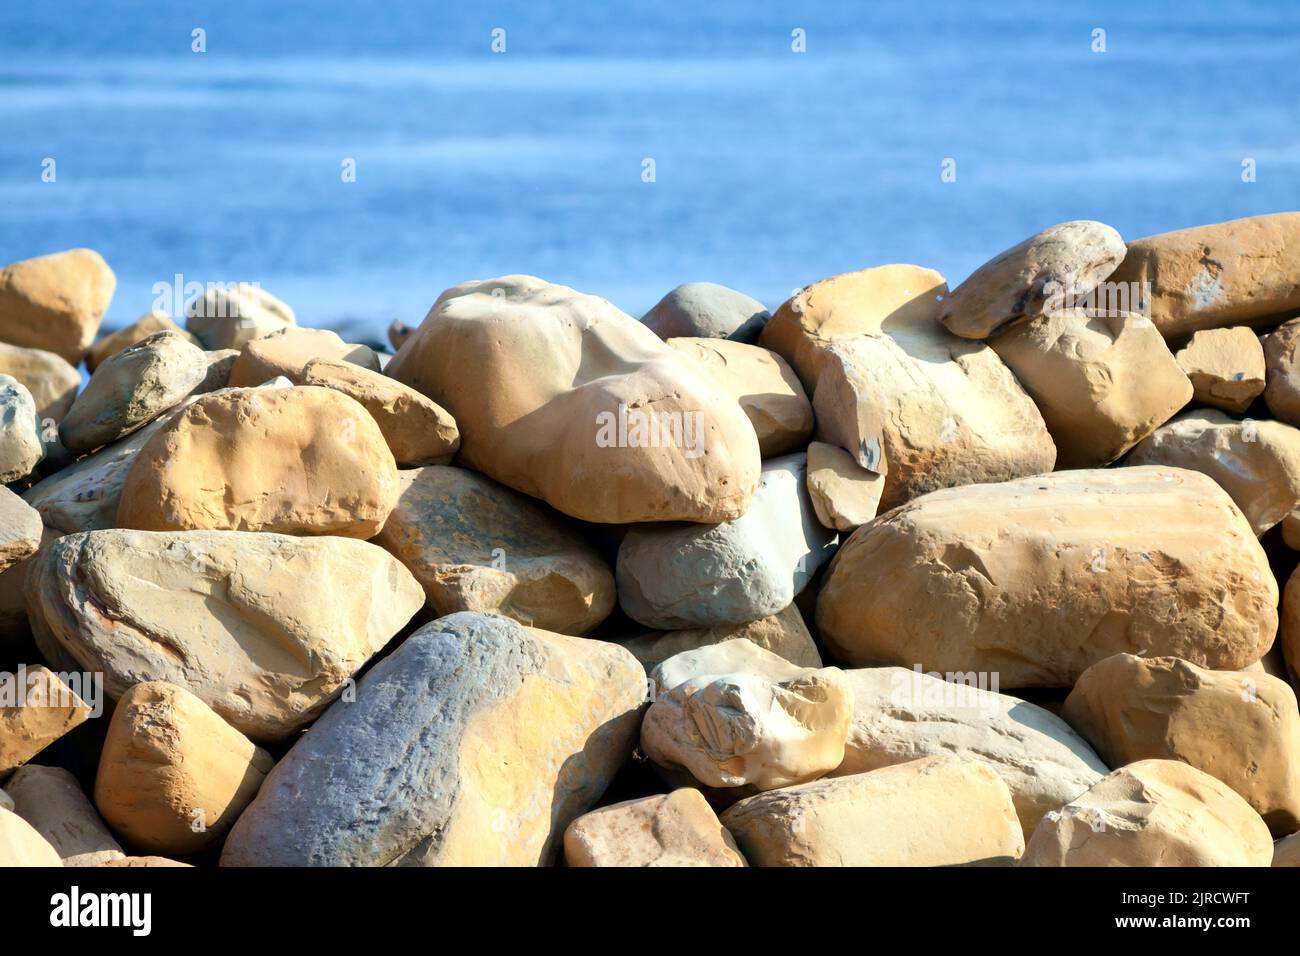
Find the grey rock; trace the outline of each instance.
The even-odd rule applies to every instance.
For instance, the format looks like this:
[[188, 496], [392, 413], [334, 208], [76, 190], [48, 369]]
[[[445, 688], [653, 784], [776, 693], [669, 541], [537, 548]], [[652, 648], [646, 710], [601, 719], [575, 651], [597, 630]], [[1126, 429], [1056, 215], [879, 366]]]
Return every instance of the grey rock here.
[[45, 451], [42, 439], [41, 424], [33, 397], [27, 388], [12, 376], [0, 374], [0, 484], [14, 482], [29, 475], [44, 457]]
[[681, 285], [671, 291], [640, 320], [665, 340], [676, 337], [725, 338], [749, 344], [755, 344], [764, 326], [771, 316], [761, 303], [745, 294], [718, 284], [706, 282], [694, 282]]

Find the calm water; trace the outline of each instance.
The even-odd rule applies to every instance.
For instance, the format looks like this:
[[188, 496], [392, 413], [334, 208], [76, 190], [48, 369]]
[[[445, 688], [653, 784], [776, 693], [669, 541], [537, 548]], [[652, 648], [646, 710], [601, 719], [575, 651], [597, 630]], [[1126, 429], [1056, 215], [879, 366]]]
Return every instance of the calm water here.
[[[200, 4], [81, 0], [38, 4], [0, 3], [0, 261], [83, 244], [101, 250], [120, 278], [109, 322], [121, 325], [150, 307], [156, 281], [255, 281], [293, 304], [304, 324], [416, 322], [443, 287], [471, 278], [525, 271], [605, 296], [636, 316], [678, 282], [707, 278], [743, 289], [774, 306], [798, 285], [838, 272], [896, 260], [935, 266], [955, 283], [986, 258], [1048, 224], [1072, 218], [1102, 218], [1129, 238], [1198, 223], [1300, 206], [1300, 3], [1091, 3], [1089, 11], [1043, 3], [669, 3], [434, 3], [322, 0], [298, 6], [239, 0]], [[206, 29], [207, 53], [191, 53], [193, 29]], [[957, 182], [940, 182], [943, 159], [956, 159]], [[1256, 160], [1257, 182], [1242, 183], [1242, 158]], [[791, 52], [793, 29], [806, 31], [806, 53]], [[506, 52], [491, 52], [493, 29], [505, 29]], [[1091, 52], [1096, 27], [1106, 29], [1106, 53]], [[40, 180], [45, 157], [56, 160], [56, 182]], [[356, 182], [342, 182], [342, 162], [355, 160]], [[655, 182], [643, 182], [643, 160], [654, 159]]]

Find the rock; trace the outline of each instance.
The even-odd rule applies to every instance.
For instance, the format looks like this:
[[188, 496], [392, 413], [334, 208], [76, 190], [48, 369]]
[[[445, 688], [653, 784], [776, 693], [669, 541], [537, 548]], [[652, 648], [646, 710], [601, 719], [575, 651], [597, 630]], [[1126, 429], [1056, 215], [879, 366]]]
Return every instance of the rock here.
[[122, 858], [98, 864], [102, 867], [135, 868], [170, 867], [192, 868], [192, 864], [185, 863], [158, 856], [127, 856]]
[[1260, 672], [1208, 670], [1174, 657], [1146, 658], [1119, 653], [1094, 664], [1083, 673], [1067, 698], [1062, 716], [1094, 745], [1108, 763], [1115, 767], [1150, 759], [1180, 760], [1226, 783], [1249, 803], [1277, 835], [1284, 835], [1300, 828], [1300, 714], [1295, 693], [1285, 681]]
[[0, 374], [0, 483], [7, 484], [29, 476], [45, 455], [41, 425], [33, 397], [26, 387], [12, 376]]
[[46, 747], [83, 723], [93, 711], [70, 686], [64, 683], [51, 671], [40, 665], [20, 666], [15, 673], [0, 675], [0, 776], [24, 764]]
[[398, 488], [396, 465], [380, 430], [364, 407], [336, 390], [314, 387], [294, 387], [283, 389], [233, 389], [200, 397], [165, 425], [136, 455], [122, 487], [116, 522], [120, 527], [153, 530], [222, 529], [371, 538], [380, 530], [397, 500]]
[[875, 517], [884, 488], [884, 477], [861, 467], [848, 452], [836, 446], [821, 442], [812, 442], [807, 448], [807, 490], [816, 515], [820, 523], [828, 529], [844, 532], [855, 530]]
[[1268, 325], [1279, 314], [1300, 310], [1300, 213], [1290, 212], [1239, 219], [1151, 236], [1129, 243], [1126, 257], [1110, 277], [1110, 283], [1149, 284], [1150, 317], [1166, 338], [1174, 341], [1204, 329], [1241, 325]]
[[250, 341], [296, 324], [293, 309], [253, 283], [238, 283], [225, 286], [214, 284], [200, 297], [191, 302], [187, 310], [186, 328], [200, 341], [206, 350], [241, 349]]
[[29, 824], [16, 814], [0, 807], [0, 867], [62, 867], [63, 863], [57, 851]]
[[1236, 327], [1220, 329], [1207, 329], [1196, 332], [1188, 343], [1176, 355], [1177, 362], [1191, 381], [1194, 389], [1194, 401], [1241, 415], [1265, 389], [1265, 359], [1262, 345], [1255, 333], [1248, 328]]
[[106, 336], [95, 342], [86, 354], [85, 361], [88, 371], [92, 373], [107, 359], [123, 350], [144, 340], [159, 332], [170, 332], [180, 336], [192, 345], [201, 347], [199, 340], [185, 330], [164, 313], [151, 311], [133, 323]]
[[825, 578], [816, 609], [820, 638], [837, 659], [855, 666], [894, 664], [942, 672], [998, 672], [1003, 687], [1065, 687], [1095, 662], [1123, 650], [1178, 656], [1215, 669], [1239, 669], [1260, 658], [1274, 640], [1277, 584], [1252, 529], [1227, 494], [1205, 475], [1179, 469], [1145, 467], [1065, 472], [1001, 483], [933, 492], [860, 528], [840, 549]]
[[800, 667], [822, 668], [820, 655], [797, 607], [792, 604], [776, 614], [743, 624], [650, 633], [618, 642], [650, 670], [655, 665], [677, 654], [736, 639], [744, 639]]
[[358, 685], [356, 701], [334, 705], [277, 765], [226, 841], [222, 865], [546, 865], [554, 860], [565, 827], [592, 806], [631, 753], [645, 691], [645, 675], [637, 662], [617, 645], [529, 629], [500, 616], [460, 613], [427, 624], [371, 669]]
[[769, 790], [816, 779], [838, 766], [844, 758], [844, 745], [853, 711], [852, 690], [839, 668], [812, 669], [797, 666], [741, 638], [676, 655], [656, 666], [650, 677], [659, 689], [641, 727], [641, 748], [650, 759], [673, 775], [687, 771], [696, 781], [714, 788], [745, 788], [745, 793]]
[[349, 362], [315, 358], [305, 365], [297, 384], [327, 387], [343, 393], [363, 405], [375, 420], [399, 466], [408, 467], [448, 463], [459, 448], [460, 438], [456, 423], [449, 413], [417, 391], [379, 373]]
[[1300, 866], [1300, 833], [1296, 833], [1279, 840], [1274, 845], [1271, 867], [1295, 867]]
[[6, 488], [0, 488], [0, 570], [6, 569], [35, 553], [41, 543], [42, 527], [40, 515], [20, 498]]
[[992, 768], [981, 761], [938, 755], [864, 773], [822, 780], [760, 794], [740, 801], [721, 815], [721, 822], [732, 834], [752, 866], [910, 866], [1006, 865], [1014, 862], [1024, 850], [1023, 834], [1007, 786]]
[[761, 303], [749, 296], [721, 285], [707, 282], [693, 282], [677, 286], [639, 320], [664, 340], [680, 337], [715, 339], [727, 339], [741, 343], [754, 344], [771, 316]]
[[818, 524], [806, 491], [806, 456], [792, 455], [764, 462], [759, 488], [744, 516], [713, 526], [682, 524], [629, 529], [620, 546], [615, 570], [619, 602], [629, 617], [648, 627], [667, 630], [740, 624], [771, 615], [788, 606], [832, 553], [835, 535]]
[[1300, 425], [1300, 357], [1297, 353], [1297, 345], [1300, 341], [1300, 319], [1293, 319], [1282, 324], [1262, 340], [1266, 363], [1266, 386], [1262, 395], [1270, 411], [1277, 419], [1292, 425]]
[[1292, 673], [1300, 674], [1300, 573], [1300, 567], [1289, 576], [1283, 592], [1280, 615], [1279, 643], [1282, 647], [1286, 663]]
[[306, 365], [314, 359], [327, 359], [348, 362], [378, 373], [380, 366], [375, 352], [367, 346], [347, 343], [333, 331], [292, 327], [276, 331], [247, 343], [232, 367], [229, 382], [232, 387], [253, 387], [282, 374], [293, 382], [300, 379]]
[[[0, 658], [14, 660], [24, 657], [24, 648], [30, 647], [31, 629], [28, 621], [26, 605], [26, 590], [28, 570], [38, 551], [16, 562], [0, 571]], [[42, 526], [40, 530], [39, 547], [43, 548], [61, 536], [61, 532]]]
[[26, 820], [57, 851], [65, 866], [95, 866], [126, 856], [103, 822], [73, 775], [63, 768], [38, 766], [29, 764], [17, 769], [6, 785], [15, 802], [15, 812]]
[[162, 680], [136, 684], [122, 696], [114, 712], [104, 745], [95, 784], [95, 801], [105, 819], [135, 847], [167, 854], [194, 853], [220, 842], [255, 795], [275, 763], [270, 755], [228, 724], [192, 692]]
[[1080, 795], [1109, 772], [1106, 764], [1064, 720], [1033, 704], [988, 690], [897, 667], [845, 670], [853, 695], [853, 719], [846, 744], [844, 761], [830, 774], [835, 777], [866, 772], [944, 753], [988, 762], [1007, 785], [1027, 840], [1043, 815]]
[[415, 329], [400, 320], [396, 319], [389, 326], [387, 330], [387, 337], [394, 351], [399, 350]]
[[114, 293], [116, 282], [114, 274], [100, 255], [90, 249], [75, 249], [14, 263], [0, 270], [0, 340], [12, 345], [51, 351], [76, 367], [93, 340]]
[[0, 789], [0, 809], [8, 810], [12, 812], [15, 806], [11, 797], [4, 791]]
[[1037, 405], [1057, 448], [1057, 469], [1099, 467], [1111, 463], [1182, 408], [1193, 397], [1193, 387], [1152, 322], [1134, 313], [1103, 315], [1070, 308], [1019, 323], [989, 341]]
[[737, 404], [649, 330], [604, 300], [524, 275], [454, 286], [438, 298], [428, 316], [388, 365], [387, 374], [425, 394], [455, 417], [462, 439], [458, 461], [509, 486], [542, 499], [561, 512], [588, 521], [608, 523], [682, 520], [719, 523], [743, 514], [757, 486], [760, 461], [755, 431]]
[[1217, 779], [1185, 763], [1171, 760], [1142, 760], [1115, 770], [1082, 795], [1044, 817], [1025, 848], [1022, 866], [1268, 866], [1272, 857], [1272, 842], [1267, 825], [1243, 798]]
[[180, 335], [165, 331], [157, 333], [109, 357], [100, 365], [59, 426], [59, 438], [70, 451], [82, 453], [110, 444], [137, 430], [190, 395], [205, 379], [208, 373], [208, 363], [204, 352]]
[[1300, 508], [1289, 513], [1281, 523], [1282, 535], [1285, 545], [1293, 550], [1300, 550]]
[[467, 469], [441, 466], [399, 472], [400, 490], [396, 505], [375, 542], [396, 556], [423, 586], [428, 602], [439, 616], [465, 610], [501, 614], [526, 624], [565, 634], [585, 634], [608, 616], [615, 603], [614, 577], [601, 555], [557, 515], [538, 502]]
[[1182, 414], [1144, 439], [1127, 458], [1126, 464], [1168, 466], [1202, 472], [1215, 480], [1231, 497], [1244, 514], [1257, 535], [1262, 535], [1300, 505], [1300, 430], [1274, 421], [1241, 421], [1215, 409], [1197, 409]]
[[26, 348], [0, 343], [0, 374], [12, 376], [24, 385], [31, 394], [41, 420], [50, 419], [56, 424], [72, 406], [82, 379], [76, 369], [59, 355], [42, 349]]
[[257, 741], [283, 739], [318, 715], [362, 665], [403, 627], [423, 603], [423, 591], [407, 571], [381, 548], [351, 539], [214, 531], [160, 533], [110, 530], [68, 535], [51, 544], [29, 570], [29, 615], [41, 618], [53, 641], [88, 671], [103, 671], [106, 690], [115, 699], [142, 681], [165, 680], [191, 690], [236, 729]]
[[241, 352], [231, 349], [204, 352], [207, 365], [207, 373], [202, 383], [194, 389], [194, 394], [204, 394], [227, 388], [234, 363], [238, 358]]
[[746, 863], [729, 832], [724, 828], [700, 791], [690, 788], [681, 788], [670, 793], [621, 802], [592, 811], [573, 821], [564, 833], [565, 864], [572, 867], [745, 867]]
[[942, 307], [941, 320], [954, 334], [973, 339], [985, 339], [1019, 318], [1037, 316], [1087, 302], [1091, 293], [1113, 272], [1125, 256], [1126, 246], [1116, 229], [1097, 221], [1081, 220], [1056, 224], [996, 256], [980, 267], [948, 295]]
[[783, 358], [759, 346], [719, 339], [677, 337], [666, 343], [698, 364], [703, 375], [734, 397], [753, 426], [758, 439], [761, 457], [768, 458], [803, 450], [813, 430], [814, 423], [812, 407], [797, 377]]

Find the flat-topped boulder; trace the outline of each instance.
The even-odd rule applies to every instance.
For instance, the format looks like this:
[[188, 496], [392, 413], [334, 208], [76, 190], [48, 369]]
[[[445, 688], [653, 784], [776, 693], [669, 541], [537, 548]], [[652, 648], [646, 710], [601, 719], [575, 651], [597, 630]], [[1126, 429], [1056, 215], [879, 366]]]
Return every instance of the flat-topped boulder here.
[[1266, 383], [1266, 367], [1264, 351], [1259, 337], [1248, 327], [1198, 330], [1175, 356], [1180, 366], [1192, 382], [1195, 402], [1238, 414], [1244, 413], [1251, 403], [1264, 391]]

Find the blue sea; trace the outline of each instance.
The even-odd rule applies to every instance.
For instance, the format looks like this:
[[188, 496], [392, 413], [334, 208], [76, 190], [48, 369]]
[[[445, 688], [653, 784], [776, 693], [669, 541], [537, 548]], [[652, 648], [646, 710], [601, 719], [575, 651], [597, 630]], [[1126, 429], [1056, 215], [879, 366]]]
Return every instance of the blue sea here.
[[[419, 2], [415, 0], [191, 3], [127, 0], [0, 3], [0, 263], [83, 244], [103, 252], [120, 280], [107, 324], [122, 325], [151, 308], [156, 282], [257, 282], [294, 306], [302, 324], [380, 331], [394, 318], [417, 323], [442, 288], [466, 280], [522, 271], [604, 296], [637, 317], [673, 286], [692, 279], [722, 282], [776, 306], [798, 286], [832, 274], [893, 261], [931, 265], [956, 283], [987, 258], [1053, 222], [1100, 218], [1130, 238], [1190, 225], [1300, 207], [1300, 3], [823, 2]], [[53, 158], [54, 182], [41, 178]]]

